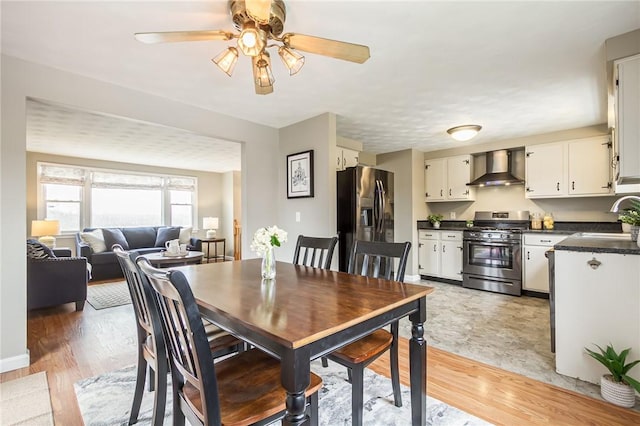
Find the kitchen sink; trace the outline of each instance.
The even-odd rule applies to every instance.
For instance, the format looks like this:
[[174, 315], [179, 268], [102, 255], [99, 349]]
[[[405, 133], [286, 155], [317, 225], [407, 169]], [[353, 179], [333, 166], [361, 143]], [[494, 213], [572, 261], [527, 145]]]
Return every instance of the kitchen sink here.
[[629, 233], [609, 233], [587, 232], [583, 232], [578, 234], [580, 237], [591, 238], [605, 239], [626, 240], [630, 240], [631, 238]]

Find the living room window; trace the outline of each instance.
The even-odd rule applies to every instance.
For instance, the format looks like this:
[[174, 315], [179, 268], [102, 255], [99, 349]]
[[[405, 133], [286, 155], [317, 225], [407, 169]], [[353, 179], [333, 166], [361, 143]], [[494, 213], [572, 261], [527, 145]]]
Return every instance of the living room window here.
[[197, 178], [193, 177], [150, 174], [136, 174], [130, 172], [38, 163], [39, 191], [39, 217], [60, 220], [62, 232], [76, 232], [87, 227], [112, 227], [164, 225], [193, 226], [197, 185]]

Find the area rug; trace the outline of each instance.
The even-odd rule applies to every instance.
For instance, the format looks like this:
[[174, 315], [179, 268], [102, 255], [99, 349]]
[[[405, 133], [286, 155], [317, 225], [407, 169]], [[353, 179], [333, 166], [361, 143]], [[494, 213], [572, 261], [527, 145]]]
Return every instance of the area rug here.
[[87, 289], [87, 300], [90, 305], [97, 310], [124, 305], [132, 303], [128, 288], [125, 281], [121, 281], [112, 283], [89, 285]]
[[[77, 382], [74, 386], [81, 413], [86, 426], [126, 425], [128, 420], [135, 384], [135, 365]], [[411, 409], [410, 390], [402, 385], [402, 407], [396, 407], [393, 403], [393, 394], [390, 380], [366, 368], [364, 382], [364, 425], [411, 425]], [[328, 368], [323, 368], [319, 361], [313, 361], [312, 370], [323, 378], [323, 386], [319, 393], [319, 423], [324, 426], [351, 425], [351, 385], [347, 381], [347, 374], [345, 368], [331, 362]], [[462, 425], [477, 426], [491, 424], [446, 404], [434, 398], [427, 397], [427, 425], [448, 426], [458, 426]], [[144, 395], [137, 425], [149, 425], [151, 421], [153, 401], [153, 394], [146, 391]], [[171, 392], [169, 391], [164, 425], [171, 425]]]
[[47, 377], [44, 371], [6, 382], [0, 384], [0, 422], [3, 426], [24, 425], [31, 425], [46, 426], [54, 424]]

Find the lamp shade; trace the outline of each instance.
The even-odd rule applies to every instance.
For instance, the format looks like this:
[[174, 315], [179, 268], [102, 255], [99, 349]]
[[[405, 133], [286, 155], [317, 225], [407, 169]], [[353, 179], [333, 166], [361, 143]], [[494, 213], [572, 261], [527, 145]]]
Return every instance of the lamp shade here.
[[466, 141], [471, 139], [483, 128], [479, 125], [463, 125], [448, 129], [447, 131], [451, 136], [454, 139], [458, 141]]
[[207, 238], [211, 239], [216, 237], [216, 229], [218, 229], [219, 225], [219, 219], [216, 217], [204, 217], [203, 220], [203, 228], [207, 230], [206, 234], [206, 238]]
[[207, 230], [218, 229], [219, 225], [219, 219], [216, 217], [204, 217], [203, 220], [203, 228]]
[[55, 248], [56, 240], [52, 235], [58, 235], [60, 230], [59, 220], [32, 220], [32, 226], [31, 235], [33, 236], [40, 237], [39, 240], [41, 243], [51, 248]]
[[31, 235], [39, 237], [42, 236], [51, 236], [59, 234], [60, 226], [58, 220], [33, 220], [32, 222]]

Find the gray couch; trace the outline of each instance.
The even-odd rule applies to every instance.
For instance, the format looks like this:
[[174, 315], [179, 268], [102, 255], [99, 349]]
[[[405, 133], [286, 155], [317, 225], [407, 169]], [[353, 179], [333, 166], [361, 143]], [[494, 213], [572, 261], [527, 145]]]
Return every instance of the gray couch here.
[[[180, 227], [167, 227], [156, 226], [152, 227], [100, 228], [103, 233], [106, 251], [96, 253], [88, 243], [83, 240], [80, 233], [76, 233], [76, 252], [78, 256], [86, 257], [88, 262], [92, 267], [92, 281], [122, 278], [123, 274], [116, 255], [111, 250], [112, 244], [119, 244], [126, 250], [134, 250], [141, 254], [163, 251], [165, 247], [164, 243], [168, 240], [178, 238]], [[191, 237], [187, 246], [188, 250], [202, 251], [202, 243], [200, 239]], [[90, 232], [99, 228], [85, 228], [82, 232]]]
[[71, 249], [55, 249], [46, 258], [27, 258], [27, 309], [29, 310], [60, 305], [66, 303], [75, 302], [76, 310], [82, 311], [87, 295], [87, 284], [88, 280], [87, 261], [85, 257], [71, 257]]

